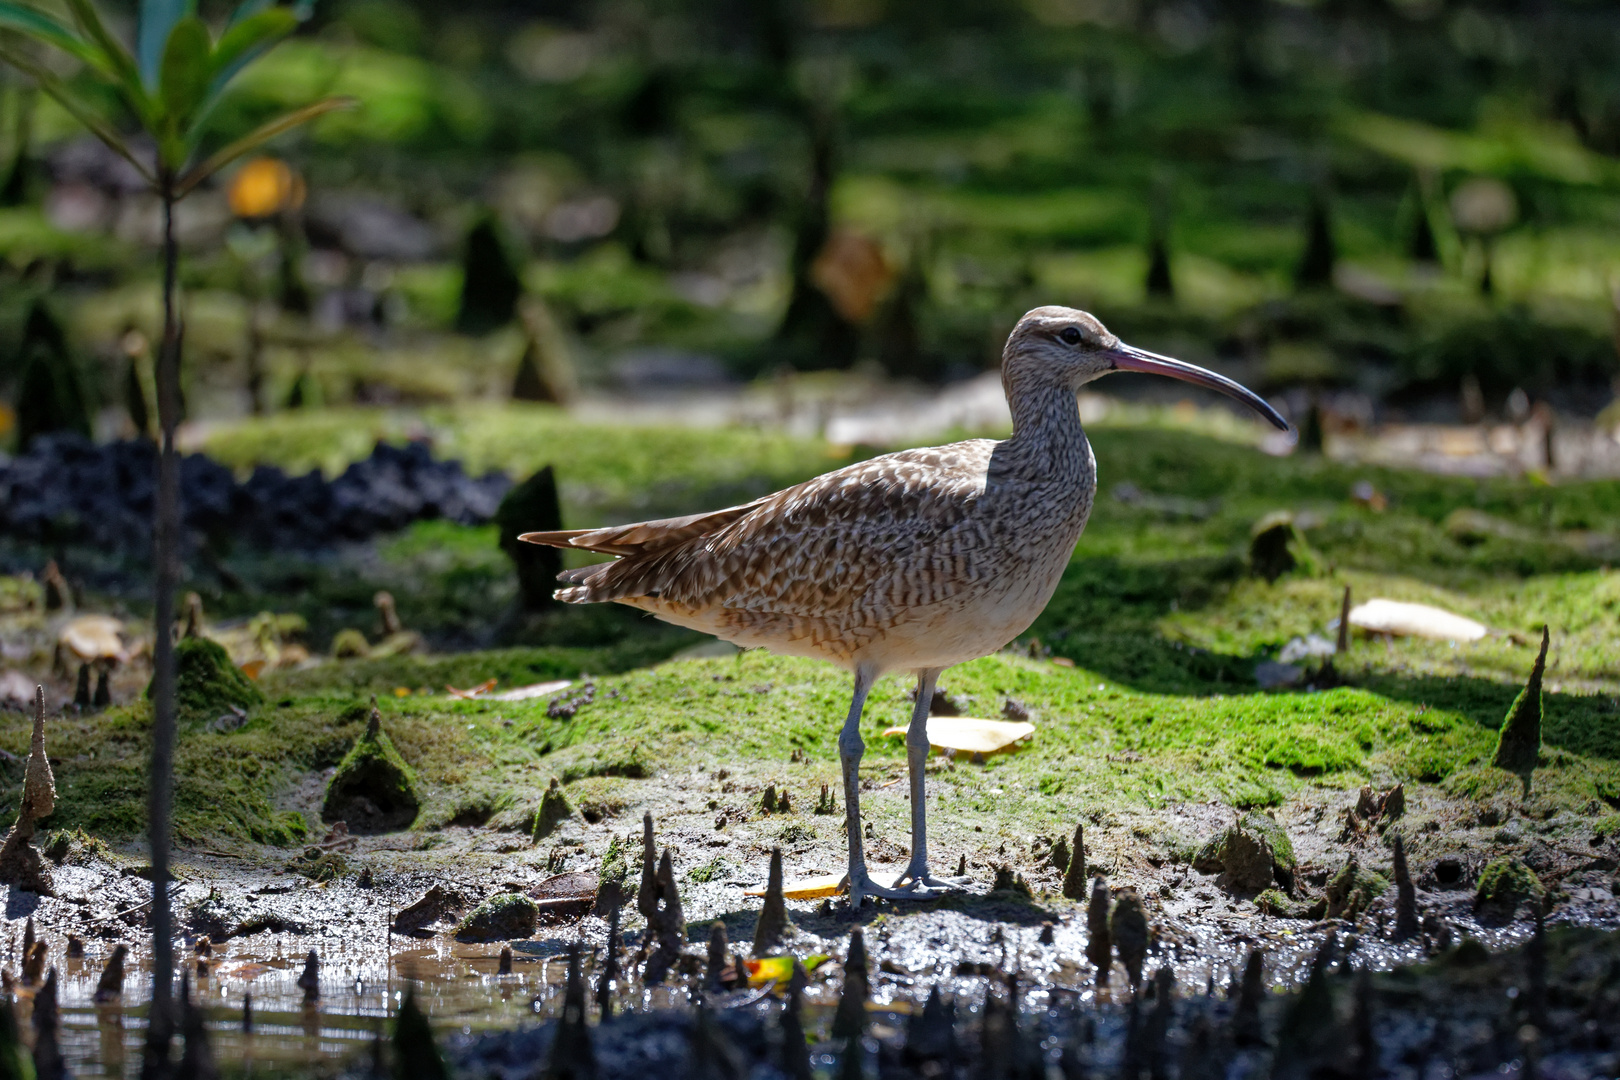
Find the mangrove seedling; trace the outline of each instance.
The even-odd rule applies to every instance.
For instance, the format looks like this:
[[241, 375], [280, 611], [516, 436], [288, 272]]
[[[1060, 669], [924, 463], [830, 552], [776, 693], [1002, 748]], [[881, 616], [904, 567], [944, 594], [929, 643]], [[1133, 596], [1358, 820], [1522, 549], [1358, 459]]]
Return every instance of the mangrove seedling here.
[[[253, 0], [240, 2], [217, 38], [196, 12], [196, 0], [140, 0], [133, 51], [104, 23], [91, 0], [68, 0], [71, 24], [13, 0], [0, 0], [0, 26], [74, 61], [121, 99], [122, 109], [155, 144], [155, 153], [138, 149], [108, 116], [101, 94], [87, 95], [57, 74], [57, 67], [8, 39], [0, 44], [0, 59], [30, 76], [36, 87], [133, 168], [158, 197], [162, 210], [162, 272], [163, 332], [155, 369], [160, 439], [154, 511], [154, 625], [163, 629], [173, 625], [175, 593], [180, 579], [179, 462], [174, 436], [180, 419], [181, 318], [178, 308], [178, 247], [174, 212], [179, 201], [223, 168], [277, 136], [329, 112], [352, 105], [350, 98], [327, 98], [273, 118], [199, 160], [209, 120], [232, 79], [299, 26], [300, 15], [295, 9]], [[154, 644], [154, 714], [148, 819], [153, 869], [153, 968], [156, 1023], [148, 1029], [155, 1060], [167, 1064], [173, 1017], [168, 1016], [173, 970], [169, 877], [176, 666], [173, 638], [160, 631]]]

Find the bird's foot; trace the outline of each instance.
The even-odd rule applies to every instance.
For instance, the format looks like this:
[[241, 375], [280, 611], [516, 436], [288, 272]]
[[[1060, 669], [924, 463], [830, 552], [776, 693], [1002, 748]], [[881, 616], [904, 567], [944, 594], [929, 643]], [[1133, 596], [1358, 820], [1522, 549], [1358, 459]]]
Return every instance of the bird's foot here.
[[851, 910], [858, 910], [866, 898], [896, 900], [920, 900], [929, 899], [938, 894], [916, 883], [900, 888], [886, 888], [878, 884], [863, 870], [861, 873], [852, 877], [847, 875], [843, 883], [847, 886]]
[[893, 888], [905, 890], [910, 898], [918, 899], [942, 895], [952, 892], [960, 891], [972, 882], [967, 877], [955, 878], [937, 878], [929, 873], [926, 864], [912, 863], [893, 883]]

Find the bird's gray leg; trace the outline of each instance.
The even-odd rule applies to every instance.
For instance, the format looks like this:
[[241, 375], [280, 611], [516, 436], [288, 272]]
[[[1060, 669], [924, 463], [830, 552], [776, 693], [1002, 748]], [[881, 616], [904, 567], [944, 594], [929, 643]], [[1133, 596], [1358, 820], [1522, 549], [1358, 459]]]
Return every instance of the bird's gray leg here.
[[858, 909], [866, 896], [894, 899], [911, 898], [910, 892], [882, 888], [872, 881], [865, 865], [862, 828], [859, 806], [859, 764], [864, 751], [864, 743], [859, 728], [866, 698], [878, 674], [876, 669], [863, 666], [857, 669], [851, 708], [838, 741], [843, 775], [849, 852], [848, 886], [851, 908]]
[[906, 871], [892, 883], [896, 888], [905, 887], [912, 896], [927, 895], [922, 891], [947, 890], [957, 883], [931, 877], [927, 869], [925, 769], [930, 746], [927, 731], [927, 722], [937, 681], [942, 669], [922, 669], [917, 672], [918, 678], [916, 703], [907, 731], [907, 745], [910, 782], [911, 824], [911, 856]]

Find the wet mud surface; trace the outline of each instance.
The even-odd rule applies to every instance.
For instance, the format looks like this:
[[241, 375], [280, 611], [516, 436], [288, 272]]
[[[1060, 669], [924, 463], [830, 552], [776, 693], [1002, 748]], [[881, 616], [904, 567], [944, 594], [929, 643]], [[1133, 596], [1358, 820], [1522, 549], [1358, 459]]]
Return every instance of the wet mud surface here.
[[[181, 851], [171, 897], [219, 1060], [290, 1069], [367, 1061], [407, 992], [414, 993], [465, 1075], [538, 1076], [509, 1063], [544, 1061], [553, 1020], [562, 1012], [569, 945], [583, 945], [585, 978], [594, 988], [607, 959], [609, 924], [593, 893], [615, 843], [628, 871], [614, 1012], [633, 1014], [595, 1031], [603, 1063], [677, 1063], [692, 1052], [696, 1001], [706, 1001], [736, 1061], [774, 1069], [779, 984], [722, 991], [706, 980], [704, 959], [714, 922], [724, 924], [731, 951], [746, 957], [762, 902], [743, 893], [764, 885], [771, 848], [784, 846], [787, 883], [841, 869], [844, 843], [835, 825], [782, 844], [787, 826], [840, 819], [743, 811], [749, 777], [706, 775], [652, 777], [637, 787], [642, 802], [593, 823], [575, 815], [542, 840], [499, 828], [453, 825], [429, 834], [351, 835], [339, 828], [299, 851], [251, 846]], [[1326, 792], [1275, 811], [1295, 849], [1294, 892], [1304, 904], [1339, 873], [1347, 851], [1384, 876], [1360, 909], [1335, 918], [1285, 917], [1265, 909], [1266, 899], [1188, 861], [1166, 860], [1139, 835], [1148, 820], [1195, 837], [1219, 834], [1240, 812], [1214, 804], [1180, 805], [1084, 827], [1088, 876], [1099, 875], [1114, 896], [1140, 895], [1149, 925], [1142, 984], [1135, 989], [1118, 950], [1103, 983], [1091, 959], [1086, 903], [1063, 898], [1049, 837], [982, 837], [967, 819], [939, 823], [938, 862], [964, 861], [974, 886], [937, 901], [882, 903], [853, 914], [841, 898], [785, 902], [791, 925], [779, 953], [826, 960], [811, 969], [804, 999], [811, 1050], [820, 1069], [842, 1061], [846, 1041], [829, 1035], [852, 929], [861, 927], [871, 959], [869, 1067], [889, 1076], [930, 1075], [900, 1061], [908, 1019], [935, 986], [956, 1006], [962, 1075], [976, 1075], [987, 996], [1007, 998], [1006, 977], [1016, 973], [1020, 1036], [1050, 1056], [1072, 1043], [1090, 1071], [1126, 1072], [1127, 1033], [1161, 968], [1178, 987], [1169, 1045], [1185, 1046], [1205, 1016], [1241, 1076], [1269, 1072], [1276, 1039], [1246, 1048], [1219, 1034], [1236, 1005], [1227, 998], [1253, 952], [1262, 952], [1267, 1023], [1278, 1028], [1330, 935], [1341, 1020], [1353, 1020], [1351, 972], [1425, 972], [1375, 979], [1379, 1051], [1401, 1075], [1429, 1076], [1411, 1055], [1508, 1054], [1523, 1023], [1510, 1023], [1508, 986], [1525, 986], [1523, 950], [1533, 934], [1535, 901], [1511, 902], [1507, 912], [1476, 911], [1477, 866], [1414, 865], [1416, 934], [1399, 941], [1398, 889], [1390, 881], [1390, 852], [1375, 829], [1346, 836], [1351, 793]], [[64, 1052], [77, 1075], [128, 1074], [137, 1067], [149, 986], [147, 942], [150, 886], [140, 852], [75, 842], [51, 866], [54, 896], [9, 891], [3, 966], [18, 973], [27, 919], [59, 972]], [[1554, 940], [1591, 942], [1574, 952], [1617, 957], [1580, 976], [1607, 994], [1620, 984], [1613, 840], [1549, 843], [1516, 818], [1522, 838], [1495, 846], [1539, 860]], [[634, 810], [655, 807], [655, 847], [670, 852], [688, 929], [681, 956], [663, 985], [644, 986], [638, 972], [652, 945], [634, 899], [643, 851]], [[1538, 1043], [1546, 1075], [1612, 1076], [1607, 1036], [1571, 1041], [1585, 1020]], [[510, 940], [471, 941], [456, 928], [481, 902], [513, 894], [534, 900], [535, 928]], [[104, 961], [120, 942], [133, 952], [122, 997], [99, 1005], [93, 1000]], [[878, 881], [901, 872], [906, 850], [879, 833], [866, 842]], [[1406, 812], [1439, 817], [1458, 809], [1419, 793]], [[299, 983], [310, 949], [320, 957], [317, 1001]], [[869, 806], [904, 795], [879, 775], [869, 783]], [[1495, 995], [1435, 989], [1501, 980]], [[85, 942], [83, 959], [67, 957], [69, 936]], [[190, 951], [206, 936], [211, 954], [200, 962]], [[708, 808], [719, 800], [738, 805], [734, 817]], [[250, 997], [254, 1032], [241, 1032]], [[512, 974], [497, 974], [508, 948]]]

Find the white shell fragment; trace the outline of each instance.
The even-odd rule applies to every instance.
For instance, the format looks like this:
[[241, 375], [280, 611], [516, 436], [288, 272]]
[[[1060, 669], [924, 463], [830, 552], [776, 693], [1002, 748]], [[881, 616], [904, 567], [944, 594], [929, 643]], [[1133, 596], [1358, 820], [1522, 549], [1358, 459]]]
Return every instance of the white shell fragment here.
[[1428, 605], [1376, 598], [1357, 606], [1349, 612], [1350, 624], [1367, 632], [1457, 641], [1474, 641], [1485, 637], [1488, 631], [1485, 626], [1471, 619]]
[[[1032, 735], [1035, 730], [1034, 724], [1018, 721], [1007, 721], [965, 717], [934, 716], [927, 720], [927, 729], [930, 745], [935, 749], [971, 753], [989, 754], [1002, 750]], [[884, 736], [905, 736], [907, 731], [906, 727], [895, 727], [885, 730]]]
[[518, 687], [504, 692], [479, 695], [486, 700], [501, 701], [519, 701], [548, 696], [566, 689], [572, 685], [572, 680], [557, 680]]

